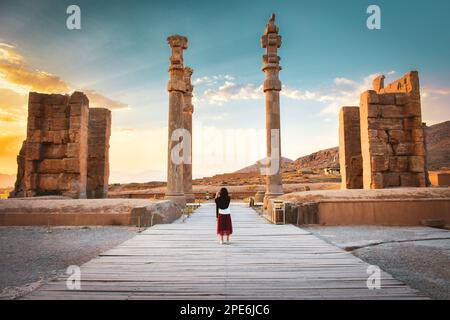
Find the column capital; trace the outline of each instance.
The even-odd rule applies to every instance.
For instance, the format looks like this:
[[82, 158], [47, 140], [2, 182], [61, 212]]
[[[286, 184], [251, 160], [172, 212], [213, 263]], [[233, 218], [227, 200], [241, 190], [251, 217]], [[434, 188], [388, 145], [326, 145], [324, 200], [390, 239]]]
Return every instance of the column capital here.
[[171, 48], [177, 47], [181, 47], [183, 49], [187, 49], [188, 47], [187, 45], [188, 41], [187, 37], [179, 35], [172, 35], [167, 38], [168, 44], [169, 44]]
[[179, 69], [183, 70], [184, 66], [183, 65], [183, 50], [187, 49], [187, 43], [188, 41], [186, 37], [178, 35], [174, 35], [167, 38], [168, 44], [169, 44], [171, 48], [170, 65], [169, 71], [173, 70], [174, 69]]
[[175, 91], [186, 92], [186, 87], [184, 81], [183, 50], [187, 48], [187, 43], [188, 41], [186, 37], [178, 35], [173, 35], [167, 38], [168, 44], [170, 45], [171, 49], [170, 63], [169, 70], [170, 79], [167, 88], [168, 92]]
[[275, 21], [275, 14], [272, 14], [266, 27], [263, 35], [261, 38], [261, 46], [266, 49], [266, 53], [263, 57], [263, 72], [267, 69], [274, 69], [281, 70], [281, 67], [279, 66], [280, 58], [277, 53], [277, 49], [281, 47], [282, 41], [282, 37], [278, 34], [279, 30], [278, 26], [276, 26]]

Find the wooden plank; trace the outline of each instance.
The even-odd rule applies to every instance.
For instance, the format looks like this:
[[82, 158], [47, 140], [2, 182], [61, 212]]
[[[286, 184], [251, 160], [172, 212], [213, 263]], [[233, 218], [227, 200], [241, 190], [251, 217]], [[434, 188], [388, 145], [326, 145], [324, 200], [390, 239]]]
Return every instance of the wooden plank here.
[[67, 290], [65, 277], [54, 280], [28, 295], [23, 299], [246, 299], [421, 299], [425, 297], [382, 271], [380, 290], [369, 290], [366, 286], [368, 264], [341, 249], [329, 244], [306, 231], [291, 225], [273, 225], [242, 204], [232, 204], [232, 213], [234, 232], [231, 245], [219, 245], [215, 230], [215, 211], [213, 205], [203, 205], [184, 223], [180, 220], [168, 225], [157, 225], [144, 231], [133, 238], [87, 262], [81, 269], [81, 291]]

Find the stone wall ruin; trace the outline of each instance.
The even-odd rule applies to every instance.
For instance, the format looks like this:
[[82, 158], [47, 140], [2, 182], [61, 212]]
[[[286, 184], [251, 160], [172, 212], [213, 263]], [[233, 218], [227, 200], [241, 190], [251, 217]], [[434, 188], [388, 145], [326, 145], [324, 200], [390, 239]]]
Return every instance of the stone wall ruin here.
[[[360, 153], [357, 148], [349, 149], [347, 140], [340, 142], [340, 154], [341, 168], [344, 168], [342, 188], [354, 188], [353, 182], [356, 178], [356, 174], [360, 172], [357, 162], [349, 162], [356, 157], [362, 156], [362, 187], [366, 189], [377, 189], [395, 187], [426, 187], [428, 182], [426, 163], [425, 126], [422, 122], [419, 77], [418, 72], [413, 71], [384, 87], [384, 76], [377, 77], [373, 82], [373, 89], [361, 94], [359, 112], [358, 116], [354, 113], [351, 121], [340, 120], [340, 133], [344, 132], [350, 137], [355, 130], [356, 123], [359, 115], [360, 138], [359, 142], [361, 147]], [[344, 108], [341, 113], [346, 113]], [[355, 173], [349, 175], [349, 171]]]
[[89, 100], [82, 92], [75, 92], [71, 95], [45, 94], [30, 92], [28, 108], [27, 136], [18, 156], [18, 173], [15, 188], [9, 197], [29, 197], [55, 195], [73, 198], [101, 198], [106, 197], [109, 174], [108, 156], [111, 119], [111, 112], [106, 109], [89, 108]]

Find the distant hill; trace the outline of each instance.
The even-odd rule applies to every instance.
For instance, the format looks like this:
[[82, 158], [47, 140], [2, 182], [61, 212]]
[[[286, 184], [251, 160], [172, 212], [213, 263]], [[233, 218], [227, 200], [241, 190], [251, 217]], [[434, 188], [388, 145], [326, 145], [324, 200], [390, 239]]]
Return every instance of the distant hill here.
[[308, 168], [309, 169], [321, 169], [329, 167], [334, 167], [339, 166], [339, 154], [338, 147], [321, 150], [306, 156], [301, 157], [294, 161], [294, 166], [297, 170], [302, 168], [304, 169]]
[[[260, 165], [260, 163], [261, 159], [254, 164], [241, 169], [237, 171], [233, 172], [234, 174], [243, 173], [256, 173], [260, 172], [261, 163]], [[286, 168], [289, 165], [293, 163], [293, 160], [283, 157], [281, 159], [281, 164], [282, 168]]]
[[0, 188], [7, 188], [14, 187], [16, 176], [15, 175], [1, 174], [0, 172]]
[[445, 167], [450, 168], [450, 121], [446, 121], [438, 124], [436, 124], [427, 128], [427, 134], [428, 164], [428, 168], [431, 170], [437, 170]]

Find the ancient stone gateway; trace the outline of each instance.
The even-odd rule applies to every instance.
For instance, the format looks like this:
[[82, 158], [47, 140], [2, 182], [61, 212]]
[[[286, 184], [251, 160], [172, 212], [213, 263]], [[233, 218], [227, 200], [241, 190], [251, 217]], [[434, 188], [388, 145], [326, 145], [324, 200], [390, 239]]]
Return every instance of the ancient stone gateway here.
[[[413, 71], [385, 87], [383, 75], [373, 80], [373, 89], [361, 94], [360, 107], [342, 108], [340, 119], [340, 157], [343, 183], [342, 188], [355, 188], [376, 189], [394, 187], [427, 187], [427, 181], [425, 133], [421, 117], [420, 89], [418, 72]], [[362, 172], [363, 180], [362, 186], [359, 180]], [[359, 159], [362, 158], [362, 169], [361, 171]]]
[[[166, 198], [174, 201], [182, 206], [195, 200], [192, 187], [192, 116], [194, 109], [192, 102], [193, 87], [191, 81], [193, 70], [184, 66], [183, 50], [187, 49], [187, 38], [179, 35], [173, 35], [167, 39], [171, 49], [168, 89], [169, 95], [168, 142], [167, 185]], [[277, 50], [281, 45], [281, 37], [278, 33], [279, 29], [275, 23], [275, 15], [272, 13], [261, 40], [262, 47], [266, 49], [266, 53], [263, 57], [263, 71], [266, 77], [263, 87], [266, 104], [266, 144], [267, 148], [266, 169], [266, 185], [265, 202], [272, 198], [283, 194], [281, 171], [281, 146], [280, 123], [280, 100], [281, 82], [279, 78], [279, 72], [282, 68], [279, 64], [280, 58], [277, 54]], [[187, 151], [189, 157], [181, 157], [179, 151], [180, 142], [188, 137], [189, 141], [184, 146], [183, 151]], [[179, 130], [184, 130], [187, 136], [180, 138]]]
[[[339, 146], [342, 183], [342, 188], [351, 189], [373, 189], [395, 187], [426, 187], [428, 182], [426, 164], [425, 136], [421, 116], [421, 111], [419, 77], [417, 72], [411, 72], [400, 79], [384, 87], [384, 75], [373, 80], [373, 89], [362, 93], [359, 107], [343, 107], [340, 112]], [[192, 145], [191, 141], [192, 127], [192, 95], [193, 87], [191, 83], [192, 69], [183, 67], [183, 50], [187, 48], [187, 37], [175, 35], [168, 38], [168, 42], [171, 48], [169, 89], [169, 125], [167, 198], [175, 201], [183, 206], [186, 202], [195, 200], [192, 189]], [[265, 94], [266, 118], [266, 189], [264, 201], [266, 207], [270, 199], [283, 194], [281, 167], [280, 100], [281, 83], [279, 79], [280, 59], [277, 52], [283, 42], [275, 22], [275, 15], [272, 13], [261, 40], [261, 46], [267, 50], [263, 58], [263, 71], [265, 75], [263, 90]], [[187, 132], [190, 140], [185, 149], [189, 154], [189, 162], [173, 160], [179, 156], [176, 146], [185, 139], [175, 133], [180, 129]]]
[[109, 163], [108, 159], [111, 118], [111, 113], [108, 109], [98, 108], [89, 109], [89, 100], [82, 92], [75, 92], [71, 95], [45, 94], [30, 92], [28, 110], [27, 137], [17, 158], [18, 164], [18, 173], [15, 188], [9, 197], [29, 197], [47, 195], [59, 195], [74, 198], [103, 198], [107, 196], [109, 172]]

